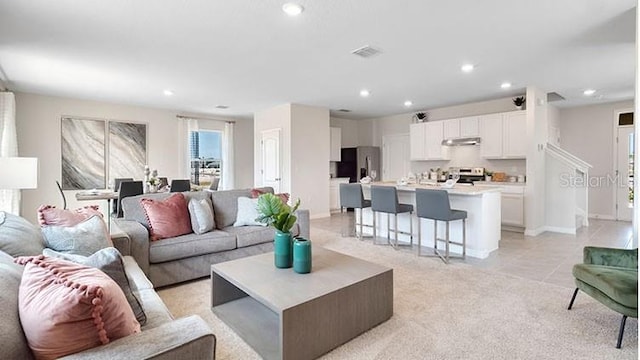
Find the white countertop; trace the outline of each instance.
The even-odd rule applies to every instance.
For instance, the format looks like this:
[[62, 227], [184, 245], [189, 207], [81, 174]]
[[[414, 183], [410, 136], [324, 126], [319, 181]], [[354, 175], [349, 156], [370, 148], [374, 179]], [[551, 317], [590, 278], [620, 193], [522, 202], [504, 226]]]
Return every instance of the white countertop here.
[[486, 185], [497, 186], [526, 186], [526, 182], [505, 182], [485, 181], [478, 181], [473, 183], [484, 186]]
[[452, 188], [446, 188], [442, 187], [438, 184], [416, 184], [398, 185], [394, 182], [376, 182], [369, 184], [362, 184], [363, 187], [369, 187], [370, 185], [395, 186], [400, 191], [404, 191], [415, 192], [416, 188], [427, 189], [438, 189], [447, 190], [450, 195], [463, 195], [468, 196], [481, 195], [490, 192], [501, 192], [501, 188], [497, 186], [483, 185], [469, 185], [457, 184]]

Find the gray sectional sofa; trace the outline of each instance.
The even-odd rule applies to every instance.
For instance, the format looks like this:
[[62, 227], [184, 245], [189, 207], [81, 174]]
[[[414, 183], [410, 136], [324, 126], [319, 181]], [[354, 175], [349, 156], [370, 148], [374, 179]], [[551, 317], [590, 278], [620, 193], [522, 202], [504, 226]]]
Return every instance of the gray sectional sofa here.
[[[174, 319], [140, 268], [132, 257], [124, 256], [125, 271], [132, 290], [145, 312], [147, 320], [141, 332], [115, 340], [105, 345], [86, 350], [64, 357], [62, 359], [90, 359], [94, 360], [133, 359], [215, 359], [216, 338], [204, 320], [197, 315], [178, 319]], [[23, 218], [0, 211], [0, 312], [3, 320], [0, 326], [0, 347], [3, 359], [33, 359], [34, 357], [28, 345], [20, 320], [18, 306], [18, 294], [24, 266], [13, 263], [14, 257], [20, 256], [39, 255], [44, 247], [40, 229]], [[124, 241], [115, 242], [116, 247], [128, 244]]]
[[[124, 217], [115, 221], [117, 227], [125, 233], [130, 243], [130, 253], [147, 276], [156, 287], [169, 285], [193, 279], [209, 276], [212, 264], [272, 251], [273, 247], [274, 230], [270, 227], [256, 226], [233, 227], [238, 211], [237, 201], [238, 197], [251, 197], [251, 189], [190, 192], [184, 192], [187, 202], [192, 198], [201, 199], [208, 196], [212, 201], [216, 228], [213, 231], [198, 235], [194, 233], [155, 241], [150, 241], [149, 225], [144, 211], [140, 202], [142, 198], [161, 200], [171, 195], [167, 193], [146, 194], [123, 199], [121, 204]], [[291, 232], [309, 238], [309, 210], [297, 210], [298, 221]], [[273, 192], [273, 188], [260, 188], [265, 191]]]

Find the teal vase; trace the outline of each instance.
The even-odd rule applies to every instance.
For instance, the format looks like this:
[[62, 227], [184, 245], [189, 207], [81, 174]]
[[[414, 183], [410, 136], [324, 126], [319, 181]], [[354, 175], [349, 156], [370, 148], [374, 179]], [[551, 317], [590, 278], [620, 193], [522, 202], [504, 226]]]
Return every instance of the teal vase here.
[[278, 268], [289, 268], [292, 266], [293, 254], [292, 243], [292, 239], [291, 234], [277, 230], [274, 239], [274, 256], [275, 266]]
[[310, 273], [312, 265], [312, 260], [311, 241], [307, 239], [299, 237], [293, 240], [293, 269], [296, 273], [303, 274]]

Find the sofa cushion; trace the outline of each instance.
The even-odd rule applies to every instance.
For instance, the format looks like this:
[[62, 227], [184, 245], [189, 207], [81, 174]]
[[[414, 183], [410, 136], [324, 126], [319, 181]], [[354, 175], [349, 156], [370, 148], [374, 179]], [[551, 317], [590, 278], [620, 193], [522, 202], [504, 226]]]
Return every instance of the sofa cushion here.
[[87, 206], [73, 210], [65, 209], [60, 209], [50, 205], [41, 205], [38, 209], [38, 221], [41, 226], [48, 225], [69, 226], [73, 226], [95, 215], [102, 217], [103, 216], [97, 205], [93, 205]]
[[50, 258], [41, 255], [37, 257], [20, 257], [15, 261], [25, 266], [19, 291], [19, 308], [20, 320], [31, 349], [38, 359], [53, 359], [108, 343], [119, 338], [140, 332], [140, 327], [119, 286], [110, 278], [99, 270], [60, 259]]
[[162, 201], [144, 198], [140, 200], [145, 211], [150, 231], [150, 237], [152, 241], [188, 234], [192, 232], [188, 209], [183, 193], [175, 193]]
[[113, 243], [108, 235], [108, 231], [102, 217], [98, 216], [93, 216], [74, 226], [60, 226], [48, 225], [42, 227], [42, 233], [44, 237], [46, 246], [60, 252], [80, 255], [89, 256], [103, 248], [112, 247]]
[[20, 323], [18, 304], [18, 293], [22, 275], [23, 267], [14, 263], [11, 255], [0, 251], [0, 282], [1, 286], [0, 295], [0, 309], [2, 309], [2, 321], [0, 325], [0, 348], [2, 352], [2, 358], [11, 359], [32, 359], [33, 357]]
[[149, 254], [149, 259], [150, 263], [158, 263], [212, 253], [228, 250], [236, 248], [236, 240], [235, 236], [223, 231], [216, 230], [204, 234], [198, 235], [193, 233], [185, 235], [155, 241], [150, 243]]
[[257, 220], [260, 216], [260, 212], [258, 210], [257, 203], [258, 199], [256, 198], [238, 197], [237, 200], [238, 205], [237, 206], [238, 212], [237, 210], [236, 220], [233, 225], [234, 227], [249, 226], [267, 226], [267, 223], [262, 223]]
[[40, 228], [32, 224], [22, 217], [1, 211], [0, 212], [0, 250], [14, 257], [21, 256], [37, 255], [41, 253], [44, 248], [44, 240]]
[[194, 199], [189, 200], [188, 207], [191, 221], [192, 229], [195, 234], [200, 234], [208, 232], [215, 228], [214, 215], [211, 201], [209, 197], [202, 199]]
[[274, 241], [275, 231], [272, 227], [256, 226], [245, 226], [241, 227], [228, 227], [222, 230], [236, 236], [237, 246], [239, 248], [245, 247], [257, 244], [270, 242]]
[[211, 196], [214, 210], [216, 227], [220, 229], [233, 225], [236, 220], [237, 210], [237, 199], [240, 197], [250, 197], [250, 193], [249, 189], [243, 189], [241, 190], [232, 190], [211, 192]]
[[575, 278], [597, 289], [613, 300], [627, 307], [637, 309], [638, 305], [638, 274], [637, 269], [630, 269], [613, 267], [600, 265], [582, 264], [576, 264], [573, 268], [573, 274]]
[[[135, 221], [143, 225], [149, 230], [149, 224], [147, 220], [145, 212], [140, 202], [143, 198], [161, 201], [176, 193], [149, 193], [146, 194], [129, 197], [122, 199], [121, 205], [123, 212], [123, 219], [128, 220]], [[193, 198], [197, 199], [210, 198], [209, 192], [203, 191], [198, 192], [194, 191], [189, 192], [182, 192], [187, 203]]]
[[127, 276], [125, 270], [123, 259], [121, 255], [117, 249], [113, 247], [109, 247], [100, 250], [88, 257], [77, 255], [60, 253], [47, 248], [43, 250], [43, 255], [51, 257], [59, 258], [95, 268], [99, 269], [106, 274], [118, 284], [122, 290], [138, 321], [143, 326], [146, 321], [146, 317], [139, 301], [134, 295]]

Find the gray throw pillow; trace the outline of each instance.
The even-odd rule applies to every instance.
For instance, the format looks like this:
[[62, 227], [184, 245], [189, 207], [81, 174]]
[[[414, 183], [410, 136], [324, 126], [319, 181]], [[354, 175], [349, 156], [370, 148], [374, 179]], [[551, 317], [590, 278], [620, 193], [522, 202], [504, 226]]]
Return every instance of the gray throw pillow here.
[[25, 219], [19, 216], [0, 211], [0, 250], [14, 257], [23, 256], [32, 256], [41, 254], [44, 247], [44, 242], [42, 234], [39, 227], [35, 226]]
[[189, 202], [188, 207], [191, 221], [192, 229], [195, 234], [202, 234], [211, 231], [215, 226], [213, 210], [211, 200], [207, 198], [201, 199], [192, 198]]
[[68, 254], [59, 252], [46, 248], [41, 252], [46, 256], [59, 258], [77, 263], [83, 265], [94, 267], [102, 271], [117, 283], [124, 293], [128, 302], [134, 313], [138, 322], [143, 326], [146, 322], [146, 315], [139, 301], [134, 295], [125, 272], [123, 258], [117, 249], [112, 247], [107, 247], [96, 252], [88, 257], [80, 255]]
[[59, 252], [79, 255], [88, 256], [104, 248], [113, 246], [105, 224], [102, 218], [98, 216], [93, 216], [74, 226], [42, 226], [42, 232], [46, 246]]

